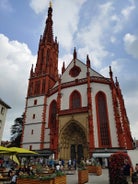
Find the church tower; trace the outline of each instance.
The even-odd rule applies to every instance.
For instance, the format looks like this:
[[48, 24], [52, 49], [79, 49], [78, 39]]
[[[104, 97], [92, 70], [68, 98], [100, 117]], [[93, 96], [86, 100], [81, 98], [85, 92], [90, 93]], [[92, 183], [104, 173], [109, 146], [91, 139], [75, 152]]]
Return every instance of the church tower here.
[[52, 15], [52, 7], [50, 6], [48, 10], [48, 16], [46, 21], [46, 25], [44, 31], [43, 36], [40, 37], [39, 45], [38, 56], [36, 66], [34, 72], [33, 69], [33, 65], [30, 72], [29, 86], [28, 89], [28, 97], [38, 95], [42, 95], [47, 94], [48, 90], [53, 87], [53, 86], [56, 82], [58, 79], [58, 45], [56, 37], [54, 41], [53, 36], [53, 29], [52, 24], [53, 26]]
[[109, 78], [105, 77], [97, 72], [91, 67], [91, 63], [88, 54], [86, 57], [86, 62], [83, 62], [78, 59], [76, 48], [74, 48], [72, 60], [66, 68], [64, 61], [61, 75], [58, 74], [58, 46], [57, 39], [53, 37], [52, 5], [50, 5], [48, 9], [48, 13], [45, 27], [43, 35], [40, 38], [36, 66], [31, 68], [26, 101], [23, 126], [22, 147], [47, 154], [54, 154], [56, 160], [57, 159], [61, 158], [65, 160], [73, 159], [80, 160], [82, 157], [87, 158], [96, 155], [103, 157], [102, 154], [105, 154], [105, 149], [108, 155], [117, 151], [125, 151], [128, 149], [133, 149], [133, 141], [131, 134], [128, 117], [126, 112], [125, 105], [121, 89], [117, 77], [114, 82], [112, 68], [109, 66]]
[[[44, 148], [44, 135], [45, 131], [46, 115], [46, 105], [47, 97], [49, 89], [51, 89], [57, 81], [58, 79], [58, 47], [57, 38], [53, 39], [53, 32], [52, 7], [51, 2], [48, 9], [48, 15], [46, 21], [44, 32], [40, 37], [38, 52], [37, 61], [35, 68], [33, 68], [33, 64], [30, 71], [30, 75], [28, 87], [28, 91], [26, 100], [26, 104], [24, 122], [23, 136], [22, 139], [24, 146], [28, 141], [28, 137], [27, 139], [26, 135], [31, 132], [32, 137], [31, 140], [34, 140], [35, 137], [36, 146], [37, 147], [33, 148], [38, 150]], [[37, 136], [38, 136], [38, 140], [36, 142], [36, 130], [40, 131], [39, 132]], [[33, 120], [31, 121], [29, 120], [31, 115]], [[39, 111], [39, 112], [40, 113], [39, 118], [37, 112]], [[32, 145], [29, 145], [30, 149], [32, 149]]]

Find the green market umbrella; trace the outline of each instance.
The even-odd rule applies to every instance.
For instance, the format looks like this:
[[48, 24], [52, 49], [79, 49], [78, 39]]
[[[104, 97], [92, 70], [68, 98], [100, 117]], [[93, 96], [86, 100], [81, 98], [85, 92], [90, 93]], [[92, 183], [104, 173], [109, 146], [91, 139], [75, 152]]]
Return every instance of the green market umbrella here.
[[8, 148], [8, 150], [16, 154], [38, 154], [38, 153], [24, 148], [15, 147], [12, 147]]
[[11, 155], [10, 158], [12, 160], [19, 165], [20, 165], [20, 162], [16, 155]]
[[5, 154], [12, 153], [11, 149], [10, 151], [9, 148], [2, 146], [0, 146], [0, 154]]

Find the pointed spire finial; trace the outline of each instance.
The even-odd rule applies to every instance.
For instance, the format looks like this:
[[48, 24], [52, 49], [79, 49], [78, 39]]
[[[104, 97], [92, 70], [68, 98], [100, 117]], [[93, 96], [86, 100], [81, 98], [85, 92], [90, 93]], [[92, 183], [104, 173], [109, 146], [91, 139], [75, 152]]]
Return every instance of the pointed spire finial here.
[[52, 8], [52, 1], [49, 2], [49, 7]]
[[91, 68], [90, 67], [90, 62], [89, 55], [87, 55], [86, 64], [87, 62], [87, 67]]
[[110, 78], [113, 79], [113, 73], [111, 67], [112, 66], [109, 66], [109, 70]]
[[75, 60], [77, 57], [76, 47], [74, 47], [73, 59]]
[[115, 77], [116, 82], [116, 86], [119, 87], [119, 83], [117, 77]]
[[62, 71], [62, 75], [65, 71], [65, 62], [63, 62]]
[[52, 12], [53, 11], [52, 8], [51, 0], [49, 6], [48, 11], [48, 15], [46, 21], [46, 23], [43, 35], [43, 42], [48, 43], [46, 42], [50, 43], [53, 43], [53, 27]]

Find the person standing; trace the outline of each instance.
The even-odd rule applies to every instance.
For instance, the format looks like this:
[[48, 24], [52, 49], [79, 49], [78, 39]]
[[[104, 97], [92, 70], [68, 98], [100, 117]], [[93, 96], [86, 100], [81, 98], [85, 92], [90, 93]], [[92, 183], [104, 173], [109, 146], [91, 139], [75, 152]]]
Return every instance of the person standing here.
[[128, 160], [126, 158], [124, 161], [123, 173], [125, 177], [127, 182], [129, 183], [127, 184], [131, 184], [131, 178], [130, 173], [131, 167]]
[[19, 172], [17, 171], [15, 171], [12, 176], [11, 179], [11, 180], [10, 184], [17, 184], [17, 178], [19, 174]]
[[68, 168], [71, 169], [72, 162], [71, 159], [69, 159], [68, 164]]
[[132, 175], [132, 183], [134, 184], [138, 184], [138, 162], [135, 167], [135, 171]]
[[73, 166], [76, 171], [76, 159], [74, 158], [73, 162]]

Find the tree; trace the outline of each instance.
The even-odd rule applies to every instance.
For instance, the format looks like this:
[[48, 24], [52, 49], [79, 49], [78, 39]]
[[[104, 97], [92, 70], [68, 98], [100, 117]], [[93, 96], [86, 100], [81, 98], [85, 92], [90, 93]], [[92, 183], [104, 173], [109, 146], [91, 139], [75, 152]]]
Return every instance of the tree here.
[[19, 117], [14, 120], [14, 123], [11, 127], [11, 139], [10, 137], [11, 142], [10, 147], [13, 146], [20, 147], [21, 138], [22, 136], [23, 122], [23, 114], [22, 117]]

